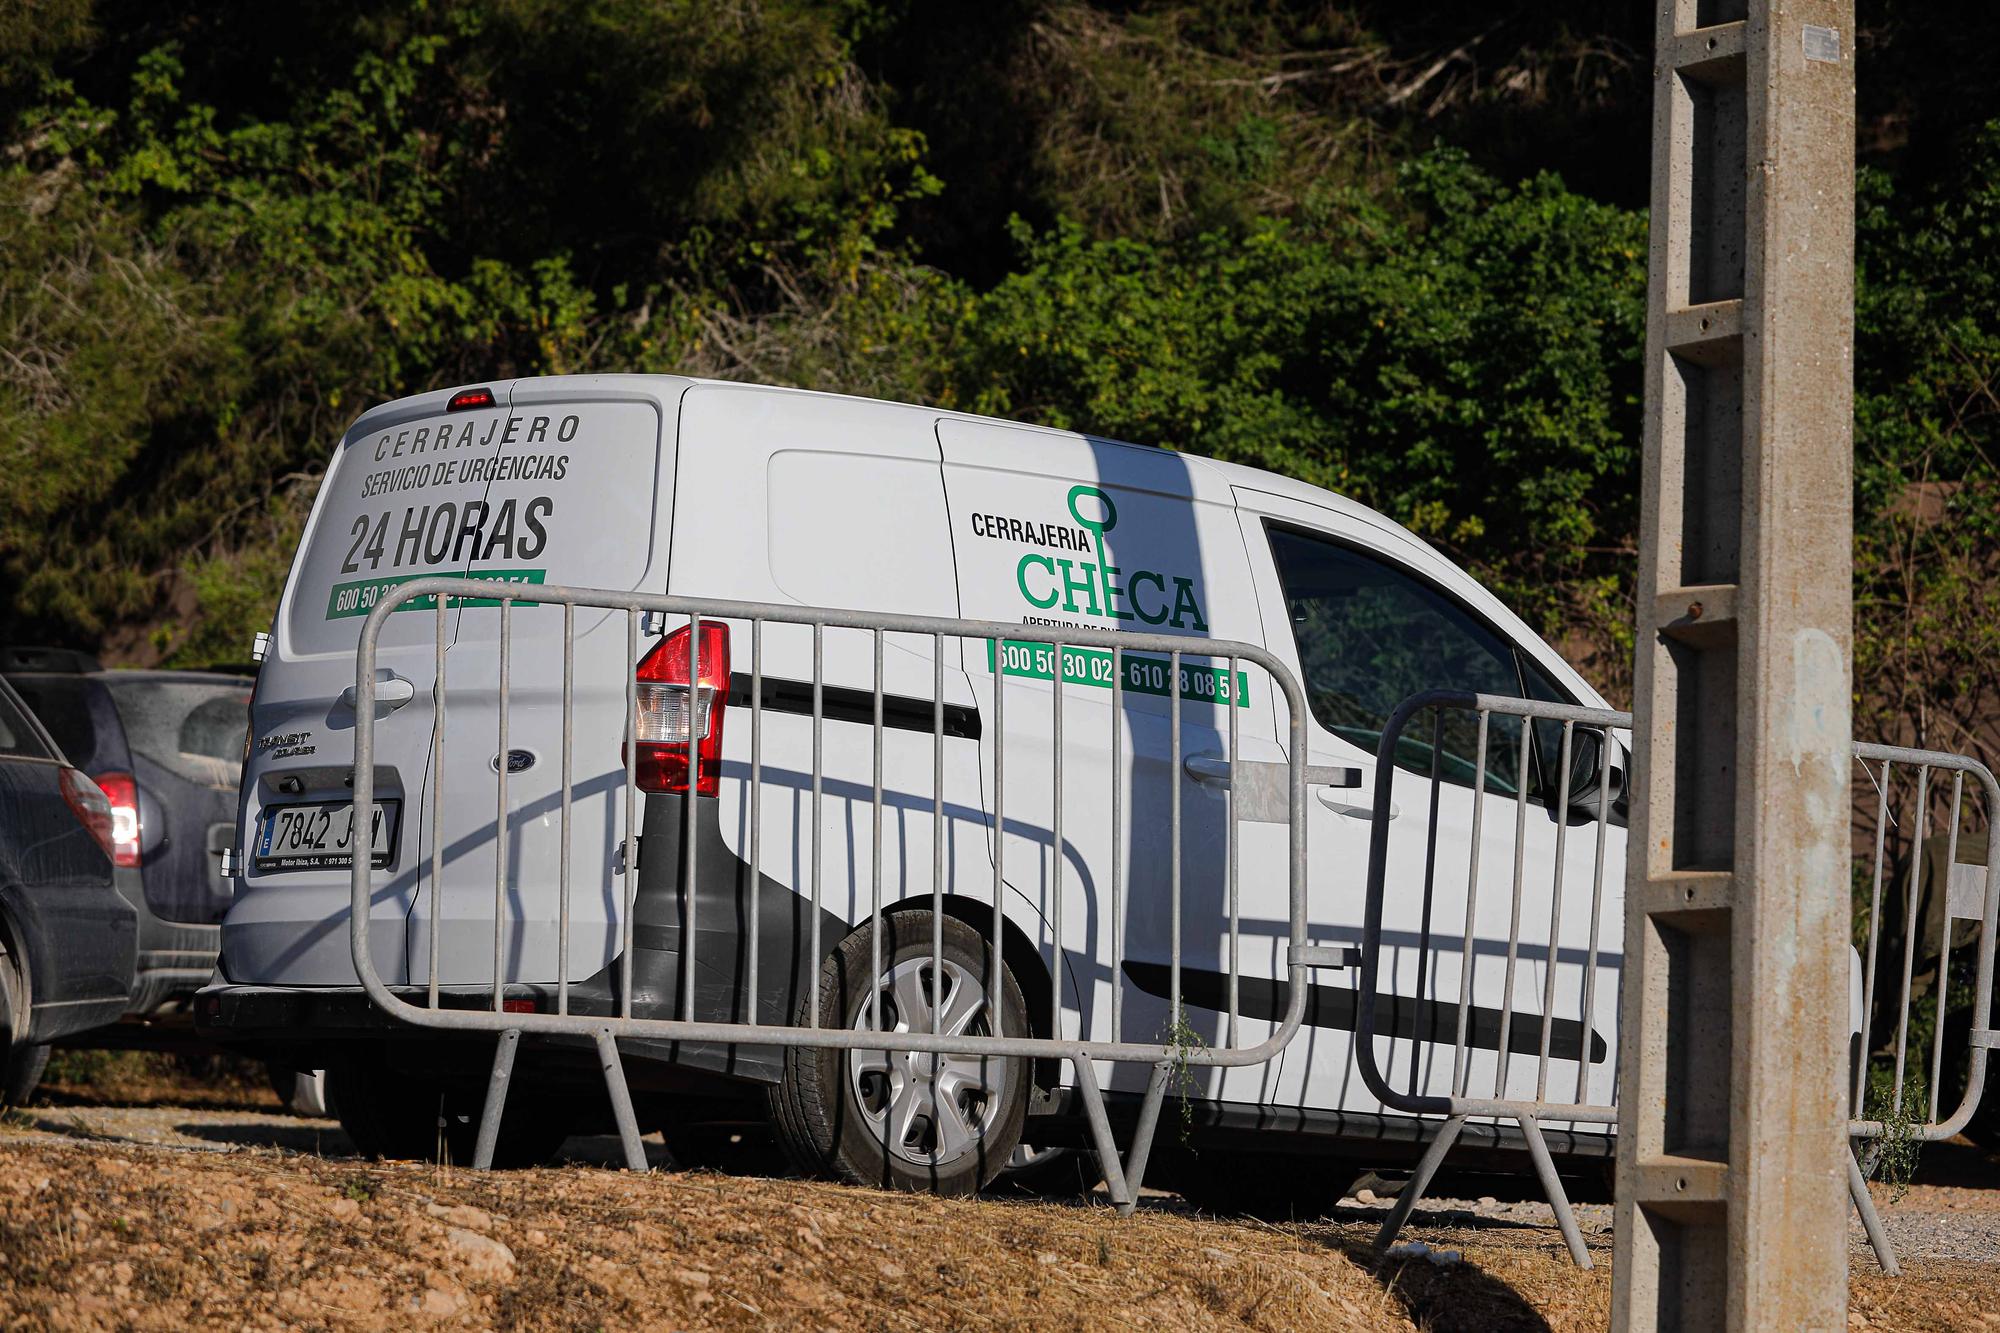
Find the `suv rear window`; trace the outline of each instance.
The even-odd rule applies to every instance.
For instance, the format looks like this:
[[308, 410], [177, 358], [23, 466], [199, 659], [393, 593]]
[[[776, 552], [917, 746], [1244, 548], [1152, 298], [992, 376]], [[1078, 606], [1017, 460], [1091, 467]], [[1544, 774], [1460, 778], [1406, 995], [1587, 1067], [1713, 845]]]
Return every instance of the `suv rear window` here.
[[219, 788], [234, 788], [238, 782], [248, 728], [251, 688], [248, 682], [165, 678], [150, 675], [123, 680], [114, 675], [103, 678], [113, 694], [131, 750], [192, 781]]
[[0, 689], [0, 756], [11, 756], [41, 759], [49, 757], [34, 729], [4, 689]]
[[48, 732], [70, 763], [90, 766], [96, 757], [97, 737], [91, 714], [91, 679], [80, 674], [37, 674], [10, 675], [9, 681]]

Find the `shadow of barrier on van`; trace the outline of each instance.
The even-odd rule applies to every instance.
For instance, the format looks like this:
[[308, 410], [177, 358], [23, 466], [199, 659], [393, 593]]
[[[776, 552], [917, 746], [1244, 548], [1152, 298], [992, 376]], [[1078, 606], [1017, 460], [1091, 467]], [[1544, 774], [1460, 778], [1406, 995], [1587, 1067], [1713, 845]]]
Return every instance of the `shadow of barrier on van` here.
[[[375, 870], [353, 857], [349, 933], [354, 969], [371, 1003], [391, 1019], [418, 1027], [497, 1039], [472, 1164], [490, 1167], [522, 1037], [581, 1040], [596, 1050], [628, 1168], [647, 1169], [619, 1043], [677, 1050], [798, 1049], [849, 1052], [859, 1080], [872, 1070], [976, 1085], [1009, 1066], [1069, 1063], [1113, 1203], [1131, 1212], [1171, 1077], [1266, 1064], [1305, 1021], [1314, 970], [1350, 966], [1349, 948], [1312, 946], [1307, 933], [1305, 796], [1310, 786], [1358, 787], [1357, 770], [1308, 765], [1303, 692], [1284, 664], [1258, 644], [1187, 636], [960, 620], [597, 590], [422, 578], [396, 586], [370, 612], [356, 652], [354, 828], [375, 802], [376, 654], [384, 626], [399, 610], [434, 611], [438, 647], [428, 809], [409, 813], [443, 829], [449, 774], [491, 783], [493, 879], [487, 983], [440, 982], [445, 953], [438, 892], [428, 893], [426, 985], [393, 987], [382, 979], [369, 944]], [[609, 968], [572, 977], [572, 807], [577, 607], [620, 612], [625, 624], [622, 819], [613, 873], [622, 877], [619, 949]], [[560, 619], [560, 782], [554, 802], [515, 775], [511, 665], [516, 612]], [[495, 760], [483, 770], [447, 757], [446, 608], [457, 598], [498, 606]], [[1238, 859], [1256, 827], [1255, 844], [1285, 884], [1285, 952], [1264, 984], [1284, 979], [1283, 1013], [1244, 1022]], [[522, 855], [510, 781], [554, 830], [554, 986], [518, 978], [521, 900], [509, 860]], [[1115, 850], [1099, 883], [1070, 865], [1062, 788], [1075, 751], [1110, 743], [1108, 802]], [[1035, 919], [1009, 916], [1009, 845], [1022, 821], [1007, 812], [1009, 751], [1019, 745], [1040, 765], [1026, 786], [1049, 785], [1050, 826], [1028, 830], [1027, 849], [1042, 848]], [[979, 810], [991, 858], [970, 885], [959, 837], [947, 837], [947, 766], [982, 736]], [[724, 876], [749, 892], [721, 931], [708, 922], [703, 858], [735, 857], [714, 826], [726, 784], [752, 809], [743, 863]], [[1135, 1041], [1122, 1006], [1126, 941], [1164, 938], [1166, 1023]], [[842, 933], [873, 923], [859, 1010], [822, 1013], [821, 964], [863, 969], [834, 951]], [[1150, 1070], [1127, 1156], [1118, 1155], [1096, 1067], [1101, 1062]], [[1209, 1040], [1187, 1026], [1183, 958], [1218, 964], [1227, 980]], [[798, 930], [770, 967], [809, 969], [798, 1007], [757, 1022], [770, 981], [762, 930]], [[929, 956], [884, 968], [883, 944], [900, 907], [930, 907]], [[949, 699], [946, 644], [993, 674], [990, 720]], [[1048, 940], [1047, 985], [1040, 1024], [1007, 1018], [1010, 968], [1029, 972], [1043, 942], [1025, 931]], [[1111, 701], [1109, 736], [1065, 746], [1064, 699], [1099, 690]], [[1253, 758], [1238, 715], [1250, 713], [1253, 669], [1288, 717]], [[783, 846], [762, 812], [767, 749], [782, 740], [768, 784], [805, 813], [806, 833]], [[946, 921], [954, 917], [979, 930], [983, 983], [945, 955]], [[1143, 702], [1154, 785], [1129, 783], [1120, 747], [1143, 740], [1127, 716]], [[938, 1143], [949, 1121], [977, 1137], [987, 1127], [934, 1091], [925, 1108]], [[924, 877], [911, 862], [929, 852], [928, 893], [884, 899], [885, 861], [899, 887]], [[928, 698], [908, 695], [911, 643], [929, 668]], [[899, 646], [899, 685], [886, 683], [885, 635]], [[766, 899], [790, 898], [794, 925], [772, 922]], [[915, 781], [910, 745], [925, 742], [929, 784]], [[433, 839], [428, 873], [441, 884], [447, 845]], [[1072, 978], [1070, 951], [1082, 947], [1090, 995]], [[828, 646], [837, 634], [845, 678], [830, 680]], [[724, 763], [722, 713], [729, 708], [736, 747]], [[546, 618], [533, 648], [553, 671]], [[642, 903], [642, 869], [667, 889]], [[643, 790], [682, 798], [640, 811]], [[870, 1131], [886, 1135], [901, 1094]], [[848, 771], [829, 777], [829, 755], [837, 747]], [[928, 821], [927, 848], [903, 835]], [[902, 755], [893, 778], [884, 769], [888, 747]], [[727, 957], [699, 956], [712, 940]], [[884, 809], [897, 818], [885, 845]], [[662, 810], [684, 826], [660, 828]]]
[[[1388, 1109], [1444, 1119], [1380, 1230], [1378, 1248], [1393, 1242], [1468, 1123], [1516, 1122], [1575, 1263], [1592, 1266], [1542, 1133], [1544, 1128], [1616, 1125], [1617, 1057], [1599, 1038], [1619, 1012], [1618, 968], [1606, 966], [1605, 946], [1624, 939], [1622, 732], [1630, 734], [1630, 713], [1455, 691], [1428, 691], [1405, 700], [1386, 722], [1378, 744], [1354, 1050], [1363, 1081]], [[1974, 1120], [1984, 1093], [2000, 879], [1984, 854], [1983, 829], [2000, 809], [2000, 787], [1985, 766], [1961, 755], [1857, 743], [1854, 758], [1876, 793], [1873, 826], [1858, 829], [1854, 884], [1828, 884], [1827, 892], [1852, 897], [1854, 933], [1848, 1004], [1852, 1073], [1849, 1136], [1860, 1156], [1908, 1159], [1918, 1144], [1952, 1138]], [[1898, 1272], [1856, 1153], [1846, 1163], [1851, 1198], [1884, 1271]], [[1415, 995], [1382, 1001], [1384, 965], [1416, 978]], [[1420, 836], [1398, 838], [1392, 824], [1396, 804], [1426, 813]], [[1416, 949], [1391, 944], [1416, 932]], [[1518, 1013], [1544, 1014], [1522, 1029]]]

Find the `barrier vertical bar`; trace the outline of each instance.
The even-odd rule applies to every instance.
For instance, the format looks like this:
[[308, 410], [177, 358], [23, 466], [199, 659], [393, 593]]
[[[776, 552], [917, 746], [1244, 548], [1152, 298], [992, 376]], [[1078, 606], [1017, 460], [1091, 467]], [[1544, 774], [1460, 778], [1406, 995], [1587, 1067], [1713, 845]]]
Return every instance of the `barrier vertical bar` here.
[[690, 1022], [696, 1019], [694, 992], [698, 957], [698, 911], [699, 883], [698, 860], [700, 788], [700, 749], [712, 720], [703, 726], [701, 675], [703, 623], [698, 612], [689, 614], [688, 694], [686, 700], [686, 777], [684, 815], [682, 894], [684, 929], [678, 966], [681, 1016]]
[[1128, 845], [1124, 829], [1123, 794], [1123, 669], [1122, 648], [1115, 645], [1112, 649], [1110, 781], [1111, 785], [1111, 832], [1110, 883], [1111, 905], [1111, 1041], [1122, 1041], [1123, 945], [1126, 921], [1122, 899], [1123, 880], [1122, 868]]
[[1870, 1057], [1868, 1028], [1873, 1020], [1884, 880], [1892, 761], [1884, 758], [1880, 778], [1875, 829], [1875, 846], [1867, 956], [1864, 969], [1863, 1032], [1863, 1052], [1855, 1067], [1851, 1114], [1858, 1117], [1865, 1113], [1865, 1082]]
[[[1936, 1123], [1938, 1116], [1943, 1041], [1946, 1027], [1944, 1019], [1949, 996], [1950, 974], [1950, 946], [1954, 920], [1950, 902], [1950, 890], [1955, 866], [1961, 819], [1960, 812], [1963, 796], [1963, 770], [1954, 771], [1952, 795], [1949, 810], [1950, 821], [1942, 884], [1934, 884], [1932, 890], [1942, 905], [1937, 978], [1937, 1017], [1934, 1027], [1927, 1119]], [[1916, 854], [1923, 855], [1920, 846]]]
[[562, 706], [559, 877], [559, 907], [558, 1014], [569, 1013], [569, 960], [571, 928], [571, 864], [572, 842], [574, 694], [574, 603], [565, 601], [563, 608]]
[[878, 628], [873, 633], [872, 795], [871, 816], [872, 840], [871, 873], [871, 961], [870, 1000], [871, 1026], [878, 1033], [883, 1030], [880, 1003], [883, 977], [882, 938], [885, 924], [882, 915], [882, 869], [883, 847], [882, 830], [884, 729], [884, 693], [883, 686], [884, 656], [882, 631]]
[[1915, 828], [1904, 918], [1904, 952], [1895, 1055], [1892, 1112], [1900, 1117], [1905, 1071], [1906, 1042], [1910, 1017], [1914, 946], [1920, 929], [1916, 917], [1920, 899], [1923, 866], [1922, 847], [1927, 835], [1929, 764], [1920, 765], [1917, 791]]
[[496, 767], [497, 806], [495, 846], [496, 875], [494, 899], [492, 1004], [495, 1013], [503, 1010], [503, 944], [505, 913], [505, 898], [509, 864], [507, 791], [509, 762], [511, 598], [502, 598], [500, 608], [500, 639], [498, 653], [498, 749]]
[[[1556, 820], [1555, 866], [1550, 915], [1548, 952], [1541, 1009], [1536, 1098], [1541, 1101], [1546, 1095], [1552, 1033], [1554, 1023], [1556, 978], [1559, 962], [1571, 771], [1575, 723], [1566, 720], [1562, 725], [1557, 789], [1552, 798]], [[1588, 1061], [1588, 1038], [1586, 1029], [1578, 1059], [1585, 1065]]]
[[749, 877], [751, 889], [750, 936], [747, 970], [746, 1023], [756, 1023], [761, 945], [761, 830], [762, 816], [761, 741], [763, 711], [762, 668], [762, 618], [751, 620], [752, 665], [751, 676], [751, 769], [746, 801], [749, 812]]
[[[1428, 784], [1429, 794], [1419, 937], [1416, 952], [1415, 1013], [1425, 1013], [1433, 993], [1435, 969], [1431, 944], [1431, 930], [1434, 913], [1439, 822], [1442, 793], [1441, 763], [1443, 751], [1443, 708], [1434, 708], [1432, 714]], [[1414, 1095], [1425, 1064], [1425, 1043], [1420, 1029], [1413, 1026], [1407, 1088]]]
[[1463, 1097], [1470, 1074], [1469, 1061], [1466, 1055], [1470, 1008], [1474, 977], [1474, 942], [1480, 869], [1483, 817], [1491, 716], [1489, 709], [1479, 708], [1477, 712], [1477, 730], [1472, 811], [1469, 837], [1470, 857], [1458, 996], [1457, 1025], [1453, 1051], [1454, 1064], [1452, 1085], [1455, 1095]]
[[634, 916], [639, 858], [639, 833], [637, 809], [637, 763], [638, 733], [637, 718], [638, 610], [628, 609], [626, 619], [627, 632], [625, 782], [624, 788], [625, 830], [624, 882], [621, 888], [622, 905], [619, 1015], [624, 1018], [631, 1018], [634, 951]]
[[1059, 641], [1053, 645], [1052, 716], [1052, 761], [1051, 934], [1051, 1035], [1060, 1036], [1063, 1028], [1062, 978], [1065, 962], [1063, 939], [1064, 917], [1063, 905], [1064, 873], [1064, 742], [1065, 646]]
[[1238, 659], [1232, 656], [1228, 660], [1227, 688], [1223, 701], [1228, 717], [1226, 761], [1229, 777], [1224, 794], [1224, 818], [1227, 904], [1229, 927], [1227, 1040], [1232, 1047], [1237, 1044], [1240, 1008], [1239, 997], [1239, 964], [1240, 934], [1235, 786], [1238, 774], [1237, 766], [1239, 745], [1236, 693]]
[[934, 754], [932, 929], [933, 1034], [942, 1033], [945, 986], [942, 965], [943, 903], [945, 865], [944, 854], [945, 830], [944, 813], [944, 694], [943, 635], [939, 633], [932, 636], [934, 664], [933, 736]]
[[1589, 929], [1582, 999], [1576, 1100], [1580, 1102], [1586, 1097], [1595, 1011], [1594, 996], [1601, 936], [1602, 902], [1610, 808], [1610, 782], [1612, 743], [1610, 735], [1600, 730], [1598, 734], [1602, 758], [1600, 763], [1596, 839]]
[[1529, 785], [1529, 758], [1532, 741], [1532, 722], [1524, 715], [1522, 719], [1516, 790], [1514, 794], [1516, 809], [1510, 918], [1504, 976], [1504, 989], [1496, 1060], [1495, 1097], [1504, 1097], [1510, 1048], [1525, 866], [1525, 823]]
[[[993, 749], [994, 791], [993, 798], [993, 914], [991, 928], [992, 973], [995, 993], [1002, 989], [1003, 961], [1005, 826], [1005, 777], [1006, 725], [1005, 720], [1006, 640], [990, 640], [994, 652], [992, 681], [994, 713]], [[1003, 1035], [1004, 1004], [997, 1003], [992, 1006], [990, 1025], [996, 1039]]]
[[1183, 1041], [1182, 980], [1182, 782], [1183, 749], [1180, 678], [1181, 654], [1177, 649], [1170, 654], [1170, 762], [1168, 770], [1170, 789], [1170, 1018], [1177, 1043]]
[[812, 677], [811, 850], [812, 862], [810, 874], [812, 909], [809, 929], [811, 966], [815, 969], [815, 981], [808, 988], [810, 1026], [816, 1029], [821, 1026], [820, 991], [816, 975], [824, 957], [821, 928], [822, 900], [822, 776], [824, 706], [823, 693], [824, 659], [823, 626], [815, 621], [812, 627]]
[[443, 886], [443, 756], [446, 705], [447, 607], [448, 599], [440, 595], [434, 598], [436, 614], [436, 646], [433, 729], [431, 763], [431, 877], [429, 887], [429, 919], [427, 1002], [430, 1008], [439, 1008], [440, 902]]

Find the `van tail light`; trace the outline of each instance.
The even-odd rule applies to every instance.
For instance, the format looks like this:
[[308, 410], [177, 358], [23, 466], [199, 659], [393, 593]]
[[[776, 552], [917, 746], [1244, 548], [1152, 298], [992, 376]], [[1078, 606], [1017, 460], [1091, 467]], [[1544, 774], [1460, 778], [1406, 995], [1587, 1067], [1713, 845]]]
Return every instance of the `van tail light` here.
[[685, 795], [689, 788], [690, 718], [695, 742], [695, 795], [712, 797], [718, 793], [729, 669], [727, 625], [714, 622], [700, 622], [699, 680], [690, 692], [690, 647], [696, 640], [687, 625], [676, 630], [651, 649], [636, 667], [637, 741], [636, 778], [641, 791]]
[[130, 773], [110, 772], [96, 776], [95, 781], [109, 801], [111, 809], [112, 848], [111, 852], [115, 866], [126, 868], [139, 867], [141, 858], [139, 801], [136, 780]]
[[103, 790], [87, 776], [74, 768], [63, 767], [60, 778], [61, 789], [70, 810], [108, 856], [115, 860], [113, 829], [114, 816], [112, 803]]

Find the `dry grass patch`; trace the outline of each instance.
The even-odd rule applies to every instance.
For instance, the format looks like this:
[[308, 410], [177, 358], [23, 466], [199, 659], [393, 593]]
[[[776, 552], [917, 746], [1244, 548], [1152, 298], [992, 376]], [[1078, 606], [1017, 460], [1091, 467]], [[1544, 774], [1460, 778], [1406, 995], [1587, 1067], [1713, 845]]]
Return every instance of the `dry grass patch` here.
[[[1102, 1206], [940, 1200], [813, 1183], [688, 1174], [639, 1177], [585, 1166], [482, 1175], [407, 1164], [374, 1165], [261, 1150], [210, 1153], [20, 1138], [0, 1142], [0, 1328], [192, 1327], [379, 1329], [418, 1327], [931, 1329], [940, 1327], [1117, 1329], [1576, 1330], [1603, 1328], [1609, 1309], [1608, 1252], [1594, 1272], [1577, 1272], [1548, 1228], [1443, 1223], [1414, 1227], [1411, 1236], [1465, 1251], [1462, 1263], [1382, 1262], [1366, 1247], [1380, 1212], [1349, 1206], [1328, 1222], [1280, 1227], [1220, 1221], [1159, 1207], [1123, 1222]], [[1991, 1268], [1931, 1263], [1896, 1283], [1856, 1268], [1855, 1307], [1866, 1327], [1923, 1329], [1974, 1328], [1994, 1286]]]

